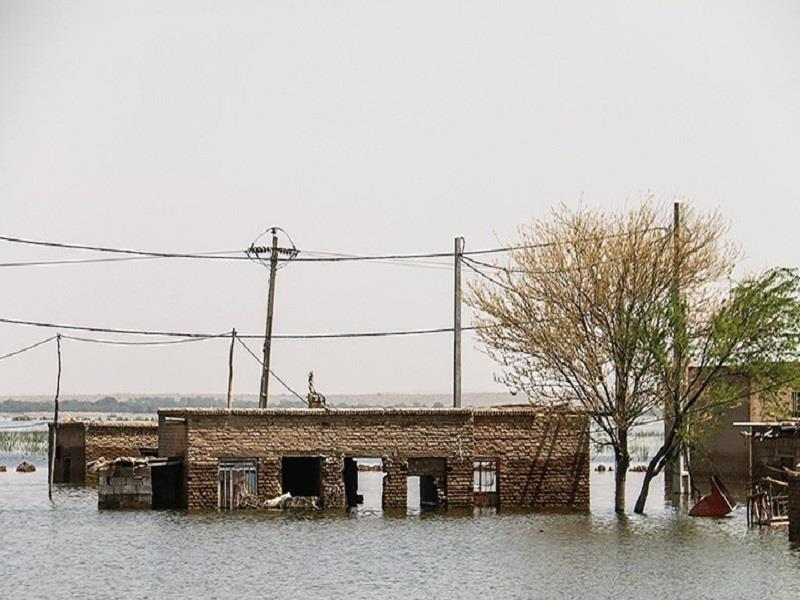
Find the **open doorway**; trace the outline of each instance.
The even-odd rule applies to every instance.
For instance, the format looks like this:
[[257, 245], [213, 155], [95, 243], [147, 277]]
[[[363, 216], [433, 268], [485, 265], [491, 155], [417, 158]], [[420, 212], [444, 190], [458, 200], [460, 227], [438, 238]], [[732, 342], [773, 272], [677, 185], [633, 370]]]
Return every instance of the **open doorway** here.
[[345, 485], [345, 493], [348, 510], [361, 514], [377, 514], [382, 512], [383, 480], [384, 476], [382, 459], [367, 457], [346, 457], [345, 460], [343, 476]]
[[408, 458], [407, 497], [407, 509], [413, 514], [427, 509], [446, 508], [446, 473], [447, 463], [445, 458], [437, 457]]

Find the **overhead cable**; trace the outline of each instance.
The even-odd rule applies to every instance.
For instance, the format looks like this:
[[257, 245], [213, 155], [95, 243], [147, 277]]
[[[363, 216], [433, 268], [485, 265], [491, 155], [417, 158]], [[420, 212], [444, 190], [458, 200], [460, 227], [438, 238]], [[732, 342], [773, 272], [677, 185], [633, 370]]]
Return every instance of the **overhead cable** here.
[[[122, 254], [154, 258], [196, 259], [248, 261], [252, 259], [243, 251], [234, 250], [218, 252], [183, 253], [140, 250], [45, 241], [0, 235], [0, 241], [37, 246]], [[348, 254], [325, 256], [286, 256], [277, 258], [279, 262], [331, 263], [337, 262], [411, 260], [433, 258], [452, 258], [452, 252], [437, 252], [433, 253], [410, 253], [371, 255]], [[463, 252], [461, 256], [470, 255], [477, 255], [547, 247], [565, 244], [573, 244], [588, 241], [610, 239], [628, 236], [636, 232], [562, 240], [558, 241], [490, 248]], [[56, 261], [33, 261], [28, 265], [21, 263], [8, 263], [7, 266], [35, 266], [39, 264], [70, 264], [77, 261], [62, 262]], [[309, 251], [309, 254], [336, 254], [332, 253], [315, 252]], [[651, 228], [643, 231], [660, 230], [664, 228]]]
[[[308, 403], [307, 399], [302, 396], [293, 389], [277, 375], [276, 375], [272, 369], [269, 369], [269, 373], [286, 389], [291, 393], [302, 401], [307, 405]], [[263, 369], [264, 365], [262, 360], [256, 355], [244, 341], [240, 339], [238, 334], [234, 335], [234, 337], [261, 366]]]
[[[4, 318], [0, 318], [0, 323], [56, 329], [70, 331], [85, 331], [99, 333], [186, 338], [194, 339], [229, 338], [231, 332], [217, 333], [186, 332], [131, 329], [72, 325]], [[453, 331], [452, 327], [439, 328], [381, 331], [331, 333], [293, 334], [272, 334], [273, 339], [297, 340], [304, 339], [334, 339], [391, 337], [449, 333]], [[237, 336], [246, 339], [263, 339], [265, 334], [237, 334]], [[476, 327], [462, 327], [462, 330], [476, 329]], [[113, 340], [103, 341], [97, 343], [113, 342]]]
[[1, 356], [0, 355], [0, 360], [12, 357], [18, 355], [54, 340], [58, 336], [52, 336], [45, 339], [25, 347]]

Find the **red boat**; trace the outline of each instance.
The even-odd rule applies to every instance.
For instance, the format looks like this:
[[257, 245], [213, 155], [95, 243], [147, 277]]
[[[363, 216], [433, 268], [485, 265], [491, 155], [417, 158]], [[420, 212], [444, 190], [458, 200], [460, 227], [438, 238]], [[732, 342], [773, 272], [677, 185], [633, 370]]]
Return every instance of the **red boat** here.
[[707, 495], [702, 497], [692, 508], [689, 512], [689, 516], [704, 517], [724, 517], [734, 510], [734, 505], [730, 500], [724, 486], [715, 474], [711, 479], [711, 492]]

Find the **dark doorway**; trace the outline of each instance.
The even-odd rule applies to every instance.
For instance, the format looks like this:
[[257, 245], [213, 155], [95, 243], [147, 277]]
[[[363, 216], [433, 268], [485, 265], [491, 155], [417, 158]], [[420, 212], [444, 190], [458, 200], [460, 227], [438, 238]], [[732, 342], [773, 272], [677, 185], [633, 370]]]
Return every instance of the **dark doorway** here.
[[447, 462], [445, 458], [437, 457], [417, 457], [408, 459], [408, 475], [407, 484], [408, 500], [407, 507], [413, 512], [426, 509], [440, 507], [446, 508]]
[[321, 496], [321, 457], [282, 457], [282, 487], [284, 493], [288, 492], [295, 496]]
[[183, 465], [179, 463], [177, 464], [155, 465], [151, 467], [152, 497], [152, 509], [174, 509], [187, 507], [183, 492]]
[[423, 475], [419, 477], [420, 494], [419, 499], [420, 507], [435, 507], [439, 504], [438, 491], [433, 476], [429, 475]]

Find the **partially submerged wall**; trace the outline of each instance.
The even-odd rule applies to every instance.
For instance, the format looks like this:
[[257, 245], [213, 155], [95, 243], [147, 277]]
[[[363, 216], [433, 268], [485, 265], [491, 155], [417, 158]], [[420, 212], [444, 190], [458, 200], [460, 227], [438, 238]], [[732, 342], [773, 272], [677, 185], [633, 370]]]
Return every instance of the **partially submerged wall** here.
[[587, 511], [589, 504], [589, 462], [588, 419], [586, 415], [537, 413], [529, 407], [506, 409], [339, 409], [330, 411], [295, 409], [235, 410], [214, 409], [160, 410], [160, 441], [168, 446], [160, 448], [161, 457], [183, 449], [189, 509], [212, 509], [218, 507], [219, 465], [225, 459], [255, 459], [257, 463], [257, 497], [262, 501], [282, 494], [282, 461], [284, 457], [321, 457], [321, 498], [326, 508], [345, 508], [346, 500], [343, 475], [345, 458], [382, 458], [384, 474], [383, 506], [406, 508], [410, 458], [413, 470], [421, 458], [445, 459], [446, 478], [445, 504], [451, 508], [474, 506], [474, 460], [483, 459], [498, 461], [500, 506], [563, 507]]
[[548, 507], [580, 507], [588, 509], [590, 492], [588, 475], [590, 459], [589, 442], [589, 424], [586, 415], [564, 413], [538, 414], [528, 411], [475, 410], [475, 459], [498, 457], [498, 483], [499, 505], [505, 506]]
[[[59, 423], [56, 438], [56, 468], [54, 472], [54, 481], [92, 485], [96, 485], [98, 480], [97, 472], [87, 469], [86, 464], [101, 457], [112, 459], [124, 456], [140, 456], [142, 448], [156, 448], [158, 442], [157, 423], [150, 421], [76, 421]], [[69, 458], [70, 475], [68, 479], [64, 477], [65, 458]], [[49, 445], [52, 452], [52, 432]]]

